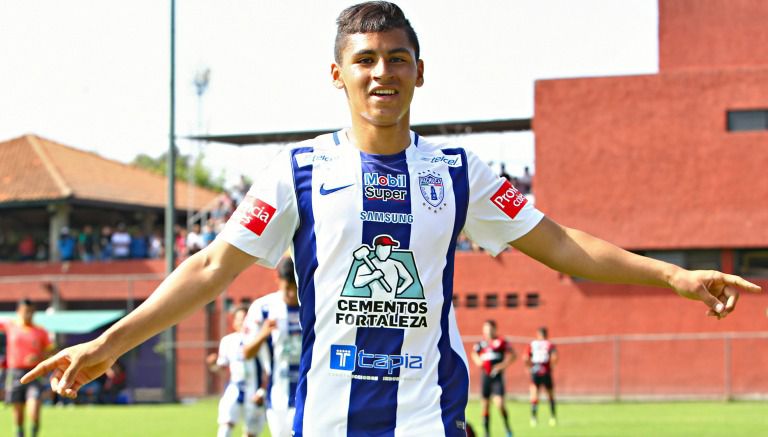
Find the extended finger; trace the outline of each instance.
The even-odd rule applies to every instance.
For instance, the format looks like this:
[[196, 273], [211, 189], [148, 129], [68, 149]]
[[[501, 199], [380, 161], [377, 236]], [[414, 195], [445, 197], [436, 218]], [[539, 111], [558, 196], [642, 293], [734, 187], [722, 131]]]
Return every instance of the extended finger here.
[[31, 370], [21, 377], [20, 382], [25, 384], [45, 375], [53, 370], [57, 368], [60, 360], [66, 359], [65, 355], [61, 352], [45, 360], [40, 363]]
[[758, 293], [762, 290], [760, 286], [745, 280], [740, 277], [735, 275], [725, 274], [723, 277], [724, 282], [728, 285], [736, 286], [746, 291]]

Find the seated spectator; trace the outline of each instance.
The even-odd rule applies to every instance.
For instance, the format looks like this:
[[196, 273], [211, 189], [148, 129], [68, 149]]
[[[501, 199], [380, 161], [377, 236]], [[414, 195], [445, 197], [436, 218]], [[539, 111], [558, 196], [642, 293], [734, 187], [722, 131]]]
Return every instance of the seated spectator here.
[[149, 240], [149, 248], [148, 250], [150, 258], [155, 259], [163, 257], [164, 255], [163, 239], [161, 231], [155, 231], [152, 235]]
[[142, 259], [148, 257], [148, 244], [147, 239], [141, 231], [136, 228], [132, 233], [130, 245], [130, 257], [136, 259]]
[[208, 246], [215, 239], [217, 234], [214, 230], [213, 220], [211, 218], [203, 228], [202, 235], [204, 246]]
[[174, 234], [175, 238], [174, 245], [175, 255], [177, 258], [181, 258], [185, 257], [187, 253], [186, 242], [187, 230], [179, 225], [178, 224], [174, 226]]
[[532, 192], [532, 175], [528, 166], [524, 167], [524, 173], [519, 179], [519, 185], [518, 189], [524, 194], [528, 194]]
[[98, 249], [96, 236], [94, 234], [93, 227], [89, 225], [85, 225], [82, 232], [79, 234], [77, 242], [79, 257], [85, 262], [89, 262], [94, 260]]
[[203, 249], [205, 245], [201, 231], [200, 224], [196, 223], [192, 226], [192, 230], [187, 234], [186, 241], [186, 245], [187, 255], [191, 255], [198, 252]]
[[100, 260], [109, 260], [113, 257], [111, 240], [112, 236], [112, 230], [109, 226], [105, 226], [101, 228], [101, 234], [99, 240]]
[[36, 254], [36, 245], [34, 240], [31, 234], [25, 234], [23, 238], [19, 241], [18, 246], [18, 251], [20, 260], [25, 261], [29, 261], [34, 259]]
[[115, 259], [128, 259], [130, 255], [131, 235], [126, 231], [126, 226], [123, 222], [119, 223], [116, 231], [111, 235], [112, 254]]
[[58, 244], [60, 259], [63, 261], [70, 261], [75, 259], [76, 242], [74, 238], [70, 234], [69, 228], [65, 226], [61, 228]]
[[121, 391], [127, 387], [127, 375], [122, 366], [121, 361], [116, 361], [113, 365], [105, 374], [106, 378], [102, 387], [100, 402], [103, 403], [118, 403], [119, 401]]

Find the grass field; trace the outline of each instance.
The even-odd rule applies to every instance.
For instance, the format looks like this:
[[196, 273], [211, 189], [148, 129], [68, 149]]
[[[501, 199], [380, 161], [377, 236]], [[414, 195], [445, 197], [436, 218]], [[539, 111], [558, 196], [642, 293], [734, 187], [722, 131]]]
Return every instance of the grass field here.
[[[516, 436], [753, 436], [768, 436], [768, 404], [756, 402], [626, 403], [583, 404], [569, 403], [558, 406], [559, 423], [557, 427], [548, 427], [548, 405], [540, 407], [540, 425], [532, 429], [528, 423], [528, 405], [524, 403], [508, 402], [510, 417]], [[216, 436], [216, 399], [206, 399], [193, 404], [175, 405], [103, 406], [44, 407], [41, 437], [136, 436], [144, 437], [163, 436]], [[479, 402], [471, 402], [468, 411], [468, 420], [482, 436]], [[3, 413], [5, 423], [1, 428], [0, 435], [11, 429], [11, 410], [5, 406]], [[503, 428], [496, 414], [492, 414], [493, 436], [503, 436]]]

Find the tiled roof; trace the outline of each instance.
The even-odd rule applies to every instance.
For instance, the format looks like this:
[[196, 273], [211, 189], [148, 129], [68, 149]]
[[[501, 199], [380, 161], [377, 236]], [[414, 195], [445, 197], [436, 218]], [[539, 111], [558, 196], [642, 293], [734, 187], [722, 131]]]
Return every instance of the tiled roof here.
[[[167, 182], [165, 177], [134, 166], [107, 159], [93, 153], [80, 150], [33, 135], [27, 135], [0, 143], [0, 203], [72, 199], [100, 202], [155, 207], [165, 207], [167, 199]], [[186, 209], [191, 199], [192, 209], [199, 210], [211, 205], [218, 193], [197, 187], [190, 188], [185, 182], [176, 182], [176, 208]]]

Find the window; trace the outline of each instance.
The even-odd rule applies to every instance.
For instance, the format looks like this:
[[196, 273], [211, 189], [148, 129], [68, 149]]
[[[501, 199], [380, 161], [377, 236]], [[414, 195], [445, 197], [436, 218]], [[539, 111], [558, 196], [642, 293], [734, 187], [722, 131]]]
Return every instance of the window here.
[[472, 294], [467, 294], [465, 302], [465, 306], [468, 308], [474, 308], [478, 307], [478, 303], [479, 299], [477, 294], [471, 293]]
[[721, 253], [717, 250], [691, 250], [679, 251], [669, 250], [667, 251], [654, 251], [638, 252], [642, 255], [677, 265], [686, 269], [699, 270], [721, 270]]
[[764, 278], [768, 277], [768, 249], [761, 250], [743, 250], [737, 252], [737, 273], [743, 276]]
[[535, 292], [531, 292], [533, 293], [526, 293], [526, 307], [531, 308], [535, 308], [539, 306], [540, 304], [540, 300], [539, 293]]
[[519, 306], [519, 298], [518, 293], [507, 293], [506, 295], [505, 304], [507, 308], [515, 308]]
[[497, 308], [499, 303], [498, 294], [494, 293], [490, 293], [485, 295], [485, 306], [489, 308]]
[[736, 110], [727, 112], [727, 131], [751, 131], [768, 130], [768, 110]]

